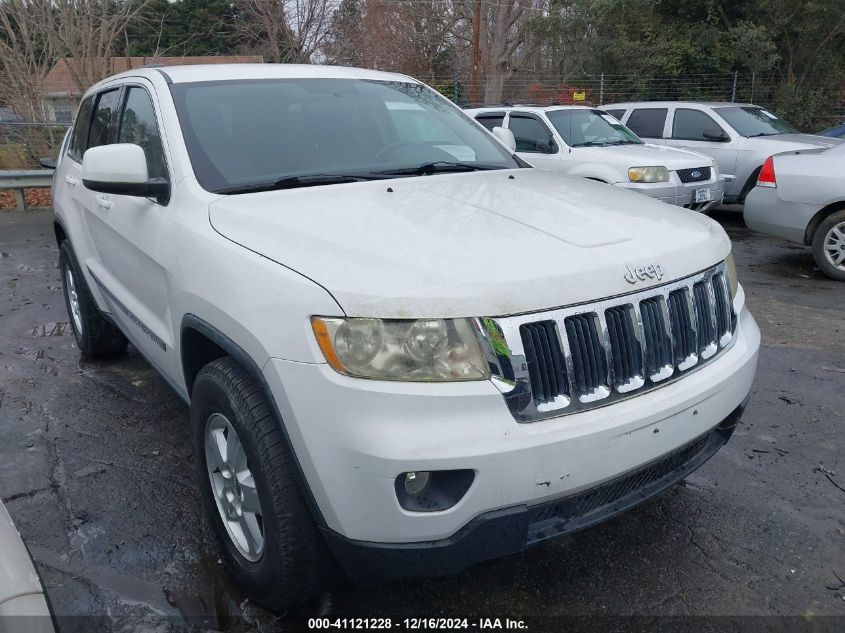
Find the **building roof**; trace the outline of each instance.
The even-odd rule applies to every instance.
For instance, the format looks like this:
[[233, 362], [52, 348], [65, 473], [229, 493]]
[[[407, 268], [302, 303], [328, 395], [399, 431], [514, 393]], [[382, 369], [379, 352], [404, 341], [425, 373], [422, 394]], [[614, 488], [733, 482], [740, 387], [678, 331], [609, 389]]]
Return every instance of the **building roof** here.
[[[169, 57], [112, 57], [107, 60], [107, 76], [146, 66], [152, 64], [166, 66], [175, 66], [192, 65], [262, 63], [264, 59], [260, 56], [242, 55], [233, 56], [191, 56]], [[79, 97], [84, 91], [80, 91], [74, 79], [77, 74], [78, 62], [76, 58], [61, 58], [54, 66], [47, 75], [44, 82], [44, 88], [46, 96], [59, 97]]]

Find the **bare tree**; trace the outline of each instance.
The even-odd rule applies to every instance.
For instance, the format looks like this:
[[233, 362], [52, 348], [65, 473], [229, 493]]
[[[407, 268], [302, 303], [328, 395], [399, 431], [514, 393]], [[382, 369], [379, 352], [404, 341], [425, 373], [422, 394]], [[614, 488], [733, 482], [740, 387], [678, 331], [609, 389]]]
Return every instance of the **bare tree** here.
[[138, 17], [150, 0], [141, 0], [133, 2], [129, 0], [53, 0], [54, 14], [54, 38], [57, 49], [62, 56], [70, 57], [73, 61], [67, 65], [73, 80], [81, 93], [92, 84], [114, 72], [112, 61], [123, 38], [123, 34], [129, 23]]
[[[505, 83], [532, 53], [539, 42], [536, 38], [529, 38], [532, 23], [531, 19], [544, 10], [545, 0], [478, 0], [482, 2], [479, 47], [482, 67], [484, 71], [484, 103], [499, 103], [502, 99]], [[474, 2], [465, 2], [465, 11], [473, 8]]]
[[333, 0], [238, 0], [237, 6], [242, 15], [241, 28], [244, 35], [251, 42], [260, 43], [265, 46], [274, 62], [310, 63], [314, 55], [320, 48], [327, 36], [331, 21], [331, 17], [337, 3]]
[[54, 62], [56, 53], [55, 41], [52, 35], [52, 0], [3, 0], [0, 4], [0, 102], [10, 106], [21, 115], [32, 121], [44, 121], [46, 114], [43, 106], [44, 80]]

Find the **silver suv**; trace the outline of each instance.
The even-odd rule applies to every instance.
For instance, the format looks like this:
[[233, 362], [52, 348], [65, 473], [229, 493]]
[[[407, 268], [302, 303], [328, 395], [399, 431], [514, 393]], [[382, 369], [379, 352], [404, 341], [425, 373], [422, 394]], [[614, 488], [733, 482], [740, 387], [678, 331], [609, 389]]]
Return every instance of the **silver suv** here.
[[763, 163], [771, 155], [782, 152], [831, 147], [842, 142], [841, 140], [800, 133], [788, 123], [769, 111], [756, 105], [725, 102], [704, 103], [688, 102], [638, 102], [603, 105], [603, 110], [613, 115], [647, 142], [688, 149], [711, 156], [716, 162], [725, 180], [724, 203], [744, 203], [746, 195], [754, 186]]

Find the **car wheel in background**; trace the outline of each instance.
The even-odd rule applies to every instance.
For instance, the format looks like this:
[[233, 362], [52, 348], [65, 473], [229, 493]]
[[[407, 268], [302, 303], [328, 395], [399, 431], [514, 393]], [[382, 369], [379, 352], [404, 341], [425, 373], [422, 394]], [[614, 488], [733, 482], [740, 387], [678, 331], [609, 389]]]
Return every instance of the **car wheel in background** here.
[[77, 345], [83, 355], [92, 358], [112, 356], [125, 351], [127, 344], [127, 339], [113, 324], [106, 320], [100, 312], [90, 293], [85, 280], [68, 242], [64, 241], [60, 246], [59, 265], [65, 301], [71, 325]]
[[225, 357], [209, 363], [197, 375], [192, 392], [190, 415], [194, 456], [205, 508], [225, 561], [236, 583], [255, 602], [273, 611], [287, 609], [321, 592], [332, 576], [333, 560], [315, 525], [297, 481], [292, 460], [276, 420], [259, 385], [231, 358]]
[[814, 257], [818, 266], [825, 274], [834, 279], [845, 281], [845, 209], [832, 214], [820, 223], [815, 232], [812, 245]]

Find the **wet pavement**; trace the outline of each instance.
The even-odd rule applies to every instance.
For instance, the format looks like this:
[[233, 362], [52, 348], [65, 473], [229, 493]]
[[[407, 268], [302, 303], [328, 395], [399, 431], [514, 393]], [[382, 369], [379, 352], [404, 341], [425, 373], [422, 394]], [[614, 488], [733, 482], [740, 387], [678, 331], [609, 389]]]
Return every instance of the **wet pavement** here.
[[[343, 586], [304, 608], [304, 614], [375, 616], [389, 612], [428, 617], [465, 614], [524, 616], [546, 614], [600, 616], [633, 615], [845, 615], [845, 569], [845, 284], [826, 279], [816, 268], [808, 249], [747, 232], [736, 213], [717, 216], [732, 236], [740, 279], [764, 336], [759, 369], [748, 412], [730, 443], [698, 472], [663, 496], [605, 524], [507, 558], [482, 564], [456, 577], [361, 587]], [[252, 605], [228, 582], [202, 512], [192, 472], [186, 407], [136, 352], [108, 362], [81, 362], [66, 319], [49, 211], [0, 212], [0, 495], [35, 559], [63, 632], [112, 627], [122, 630], [170, 630], [188, 621], [209, 630], [285, 630], [296, 627], [288, 615], [274, 616]]]

